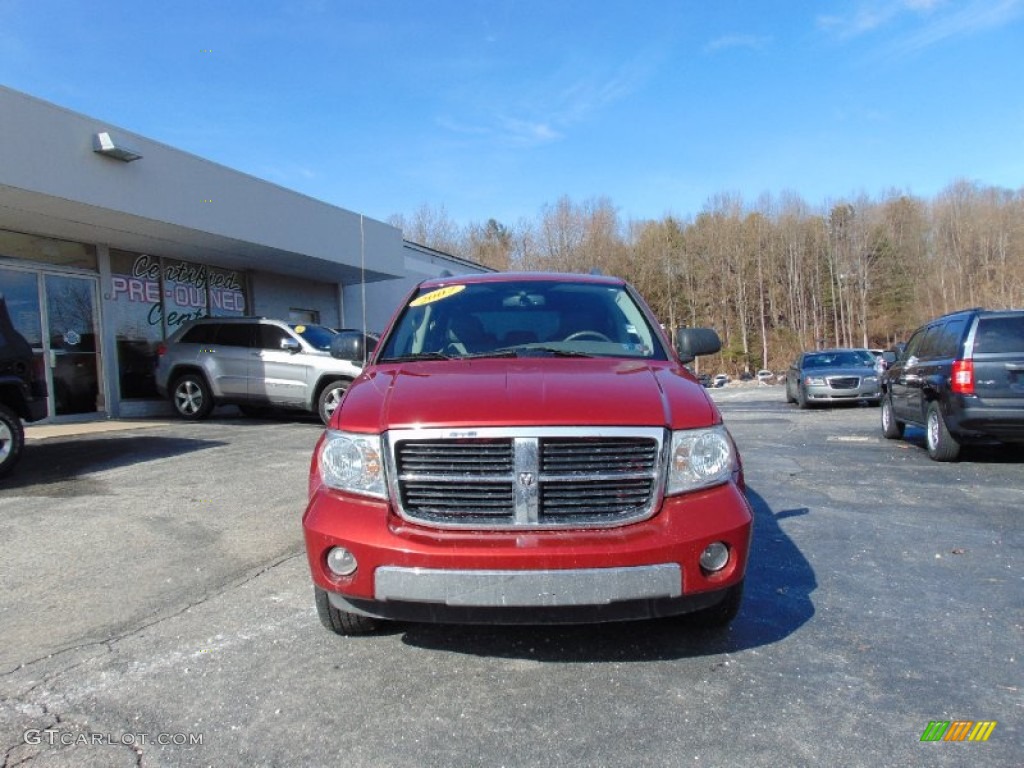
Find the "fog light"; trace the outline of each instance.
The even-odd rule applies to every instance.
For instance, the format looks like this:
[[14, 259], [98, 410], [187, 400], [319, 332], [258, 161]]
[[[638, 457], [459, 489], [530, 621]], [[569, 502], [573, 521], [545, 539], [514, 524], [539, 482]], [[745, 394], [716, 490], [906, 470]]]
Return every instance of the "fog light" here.
[[328, 552], [326, 560], [327, 566], [331, 572], [338, 576], [348, 576], [355, 572], [357, 568], [357, 563], [353, 554], [346, 549], [339, 547], [334, 547]]
[[713, 542], [707, 546], [700, 556], [699, 561], [702, 568], [706, 571], [714, 573], [723, 569], [729, 561], [729, 550], [726, 544], [722, 542]]

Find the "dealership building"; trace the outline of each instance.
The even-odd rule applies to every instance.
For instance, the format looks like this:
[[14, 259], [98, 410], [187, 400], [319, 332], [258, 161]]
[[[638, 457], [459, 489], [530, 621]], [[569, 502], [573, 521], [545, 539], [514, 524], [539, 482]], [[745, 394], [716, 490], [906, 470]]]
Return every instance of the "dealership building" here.
[[260, 315], [302, 323], [380, 331], [402, 296], [417, 282], [428, 277], [489, 271], [484, 267], [404, 240], [397, 228], [245, 174], [0, 85], [0, 275], [0, 290], [15, 328], [31, 343], [48, 384], [50, 420], [154, 415], [169, 412], [168, 404], [159, 400], [152, 380], [156, 347], [186, 320], [207, 315]]

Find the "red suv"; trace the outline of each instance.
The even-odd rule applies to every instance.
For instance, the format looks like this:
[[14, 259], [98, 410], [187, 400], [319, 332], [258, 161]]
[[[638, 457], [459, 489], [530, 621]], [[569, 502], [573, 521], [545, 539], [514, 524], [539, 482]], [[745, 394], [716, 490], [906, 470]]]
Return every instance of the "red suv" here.
[[[408, 295], [360, 376], [351, 385], [314, 451], [303, 527], [318, 611], [324, 626], [341, 634], [367, 632], [383, 620], [467, 623], [574, 623], [644, 618], [694, 612], [703, 623], [730, 622], [739, 608], [751, 534], [752, 512], [745, 496], [740, 458], [717, 408], [683, 363], [721, 348], [717, 334], [707, 329], [682, 329], [672, 350], [649, 308], [626, 282], [612, 277], [533, 273], [448, 277], [423, 283]], [[331, 352], [342, 359], [363, 360], [363, 335], [342, 332]]]

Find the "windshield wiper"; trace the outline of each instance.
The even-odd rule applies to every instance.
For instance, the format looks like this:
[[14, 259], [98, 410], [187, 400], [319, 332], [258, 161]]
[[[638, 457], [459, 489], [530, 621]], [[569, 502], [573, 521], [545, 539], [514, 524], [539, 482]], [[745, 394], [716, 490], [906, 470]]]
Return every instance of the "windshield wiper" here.
[[441, 352], [422, 352], [422, 353], [400, 356], [383, 358], [377, 362], [383, 363], [397, 363], [418, 361], [425, 360], [443, 360], [458, 359], [458, 357], [454, 357]]
[[[532, 345], [524, 347], [519, 347], [518, 356], [525, 357], [539, 357], [545, 354], [558, 357], [582, 357], [589, 358], [595, 356], [588, 353], [580, 351], [541, 345]], [[530, 354], [535, 352], [540, 354]]]
[[503, 348], [498, 350], [485, 351], [474, 353], [468, 353], [463, 355], [459, 355], [456, 359], [469, 359], [496, 358], [515, 357], [520, 356], [515, 348]]

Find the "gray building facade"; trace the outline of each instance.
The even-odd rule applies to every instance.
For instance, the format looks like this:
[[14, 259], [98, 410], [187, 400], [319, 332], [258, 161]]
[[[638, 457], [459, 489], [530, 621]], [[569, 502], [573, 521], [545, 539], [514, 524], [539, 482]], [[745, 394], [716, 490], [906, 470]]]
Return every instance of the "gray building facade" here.
[[317, 200], [0, 85], [0, 271], [0, 290], [15, 326], [35, 348], [38, 368], [48, 383], [50, 420], [141, 416], [167, 412], [167, 404], [157, 400], [151, 376], [158, 345], [184, 321], [204, 315], [260, 315], [301, 322], [380, 331], [404, 293], [419, 280], [437, 275], [487, 271], [484, 267], [404, 241], [398, 228]]

